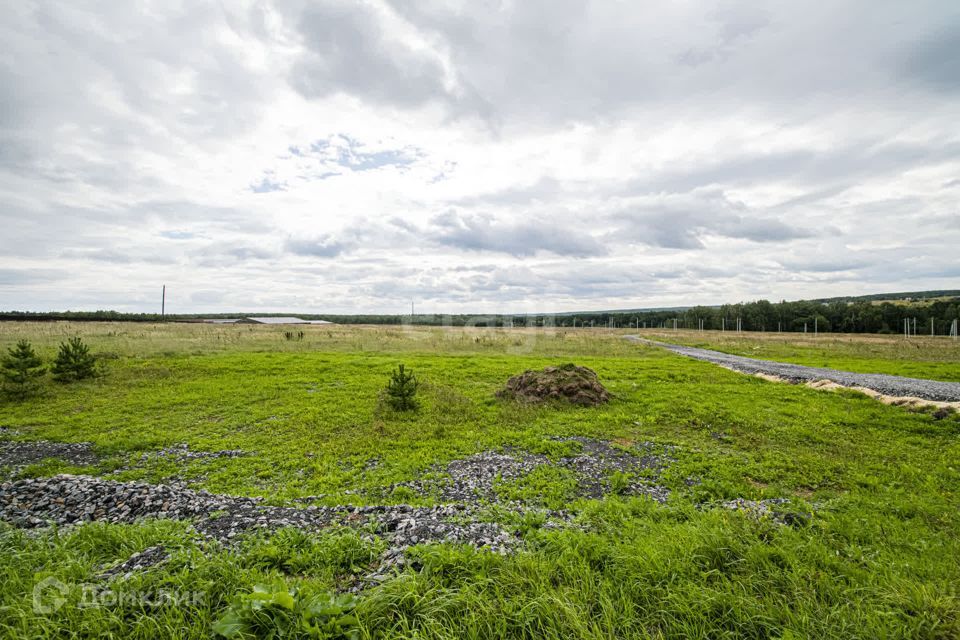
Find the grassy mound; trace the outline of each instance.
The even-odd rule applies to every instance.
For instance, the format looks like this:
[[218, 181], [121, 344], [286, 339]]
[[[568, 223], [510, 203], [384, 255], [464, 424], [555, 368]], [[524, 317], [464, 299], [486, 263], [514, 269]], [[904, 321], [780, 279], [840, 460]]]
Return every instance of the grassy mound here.
[[510, 378], [504, 388], [496, 393], [498, 397], [516, 400], [521, 402], [534, 403], [553, 401], [563, 401], [582, 406], [596, 406], [606, 403], [610, 398], [610, 394], [599, 381], [597, 374], [589, 368], [570, 363], [559, 366], [546, 368], [538, 371], [528, 370], [521, 374]]

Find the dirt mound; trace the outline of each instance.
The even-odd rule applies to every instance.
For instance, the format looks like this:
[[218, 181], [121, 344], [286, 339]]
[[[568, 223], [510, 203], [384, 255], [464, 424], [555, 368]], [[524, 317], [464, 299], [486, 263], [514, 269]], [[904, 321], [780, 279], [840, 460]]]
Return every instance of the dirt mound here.
[[509, 379], [504, 389], [497, 392], [498, 397], [533, 403], [559, 400], [582, 406], [596, 406], [607, 402], [611, 396], [599, 381], [597, 374], [589, 368], [568, 363], [560, 366], [550, 367], [537, 371], [530, 370]]

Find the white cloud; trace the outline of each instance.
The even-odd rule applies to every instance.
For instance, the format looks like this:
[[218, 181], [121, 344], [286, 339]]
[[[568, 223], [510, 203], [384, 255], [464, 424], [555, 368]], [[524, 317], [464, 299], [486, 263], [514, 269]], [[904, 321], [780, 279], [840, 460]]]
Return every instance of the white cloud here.
[[161, 284], [168, 284], [169, 310], [405, 311], [414, 297], [425, 312], [496, 311], [656, 306], [955, 286], [960, 192], [960, 96], [956, 59], [960, 11], [953, 3], [775, 3], [730, 0], [650, 6], [627, 2], [400, 0], [251, 0], [238, 3], [16, 3], [7, 9], [0, 36], [0, 308], [39, 309], [89, 308], [152, 310]]

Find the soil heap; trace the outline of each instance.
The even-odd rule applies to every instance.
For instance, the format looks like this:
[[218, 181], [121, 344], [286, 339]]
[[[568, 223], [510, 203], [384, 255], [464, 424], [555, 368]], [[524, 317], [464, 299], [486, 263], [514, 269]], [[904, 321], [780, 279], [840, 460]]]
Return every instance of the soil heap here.
[[539, 371], [529, 370], [517, 376], [511, 377], [504, 388], [497, 392], [497, 397], [511, 399], [528, 403], [538, 403], [554, 401], [563, 401], [582, 406], [596, 406], [607, 402], [610, 398], [610, 394], [599, 381], [597, 374], [589, 368], [569, 363], [564, 365], [549, 367]]

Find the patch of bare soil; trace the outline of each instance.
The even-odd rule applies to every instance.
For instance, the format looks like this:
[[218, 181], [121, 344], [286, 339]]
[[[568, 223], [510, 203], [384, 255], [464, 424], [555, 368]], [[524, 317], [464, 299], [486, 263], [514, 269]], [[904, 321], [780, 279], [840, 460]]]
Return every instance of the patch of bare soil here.
[[539, 371], [529, 370], [517, 376], [511, 377], [504, 388], [496, 393], [497, 397], [529, 403], [539, 403], [553, 401], [562, 401], [581, 406], [595, 406], [608, 402], [611, 396], [600, 382], [596, 373], [589, 368], [570, 363], [559, 366], [549, 367]]
[[946, 417], [952, 411], [960, 411], [960, 402], [950, 402], [931, 400], [913, 396], [896, 396], [883, 394], [865, 387], [844, 387], [828, 380], [818, 380], [820, 381], [809, 382], [806, 386], [817, 389], [834, 390], [845, 388], [860, 392], [884, 404], [914, 408], [932, 407], [938, 409], [937, 416]]
[[[933, 400], [912, 396], [896, 396], [884, 394], [869, 388], [856, 386], [844, 386], [830, 380], [822, 379], [804, 383], [807, 387], [820, 390], [836, 391], [843, 389], [857, 391], [884, 404], [912, 408], [922, 408], [927, 407], [936, 408], [938, 417], [945, 417], [953, 411], [960, 412], [960, 402], [949, 402]], [[792, 383], [793, 381], [773, 375], [758, 373], [754, 375], [768, 381]]]

